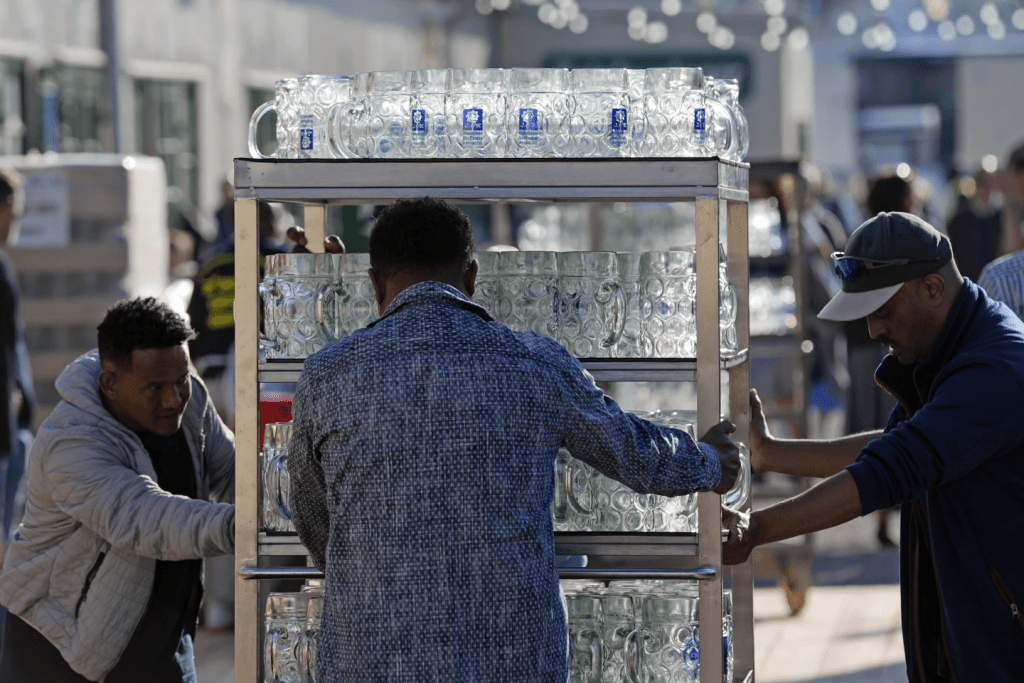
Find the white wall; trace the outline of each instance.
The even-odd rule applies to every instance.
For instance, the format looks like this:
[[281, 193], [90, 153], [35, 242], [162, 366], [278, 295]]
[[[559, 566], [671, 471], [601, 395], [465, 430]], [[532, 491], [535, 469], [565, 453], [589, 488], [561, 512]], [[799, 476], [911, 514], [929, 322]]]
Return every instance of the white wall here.
[[1005, 164], [1008, 149], [1024, 140], [1024, 57], [972, 57], [960, 60], [957, 66], [958, 96], [957, 136], [958, 140], [957, 163], [965, 170], [976, 169], [982, 157], [993, 153]]

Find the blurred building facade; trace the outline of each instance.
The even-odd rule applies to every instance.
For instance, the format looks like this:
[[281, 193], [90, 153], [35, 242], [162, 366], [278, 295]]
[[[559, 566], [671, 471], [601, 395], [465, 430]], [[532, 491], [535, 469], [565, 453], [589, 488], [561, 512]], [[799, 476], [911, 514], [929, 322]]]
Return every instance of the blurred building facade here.
[[[903, 161], [923, 170], [936, 186], [952, 165], [970, 173], [987, 154], [999, 156], [1024, 133], [1024, 10], [1010, 0], [970, 0], [955, 5], [943, 0], [786, 0], [561, 0], [550, 7], [575, 8], [590, 17], [582, 32], [546, 25], [537, 18], [541, 0], [11, 0], [0, 4], [0, 154], [55, 151], [115, 151], [114, 119], [119, 120], [119, 151], [159, 156], [166, 162], [171, 226], [186, 218], [207, 236], [232, 157], [249, 155], [245, 143], [249, 115], [258, 104], [272, 97], [274, 81], [282, 76], [439, 66], [619, 66], [702, 65], [714, 76], [739, 78], [751, 128], [751, 160], [803, 156], [840, 179]], [[111, 112], [103, 7], [111, 8], [116, 35], [119, 106]], [[641, 7], [645, 31], [628, 30], [627, 15]], [[272, 140], [272, 116], [260, 136]]]
[[[125, 152], [162, 157], [167, 170], [169, 222], [173, 229], [185, 218], [209, 238], [214, 234], [213, 215], [222, 200], [219, 184], [230, 172], [232, 158], [249, 155], [246, 142], [250, 115], [257, 105], [272, 98], [276, 79], [308, 73], [339, 73], [438, 66], [451, 62], [466, 66], [485, 66], [489, 48], [474, 14], [464, 26], [453, 26], [458, 17], [440, 8], [397, 1], [294, 2], [283, 0], [13, 0], [0, 4], [0, 155], [55, 152]], [[111, 23], [116, 27], [119, 142], [115, 140], [108, 76], [108, 54], [101, 43], [103, 4], [113, 8]], [[273, 139], [273, 116], [264, 120]]]

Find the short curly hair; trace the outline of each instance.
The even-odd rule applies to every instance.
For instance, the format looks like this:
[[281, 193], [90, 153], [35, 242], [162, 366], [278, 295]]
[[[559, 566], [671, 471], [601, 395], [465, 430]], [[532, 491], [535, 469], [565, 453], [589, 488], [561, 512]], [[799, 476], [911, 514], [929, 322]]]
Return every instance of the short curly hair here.
[[371, 266], [378, 276], [386, 278], [404, 270], [450, 266], [465, 269], [473, 258], [473, 231], [468, 216], [458, 208], [440, 199], [424, 197], [397, 201], [383, 210], [377, 219], [369, 239], [369, 247]]
[[195, 333], [185, 320], [167, 305], [152, 297], [138, 298], [120, 301], [110, 307], [98, 328], [98, 348], [101, 361], [109, 361], [121, 366], [131, 366], [134, 349], [162, 349], [176, 346], [195, 338]]

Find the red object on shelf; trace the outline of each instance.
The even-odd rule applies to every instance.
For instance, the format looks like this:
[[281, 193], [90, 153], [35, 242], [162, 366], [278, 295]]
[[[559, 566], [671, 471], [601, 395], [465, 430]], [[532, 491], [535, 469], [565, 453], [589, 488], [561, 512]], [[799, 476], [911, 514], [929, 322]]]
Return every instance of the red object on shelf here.
[[292, 405], [293, 393], [283, 391], [269, 391], [261, 393], [259, 409], [259, 438], [261, 450], [265, 425], [271, 423], [290, 422], [292, 418]]

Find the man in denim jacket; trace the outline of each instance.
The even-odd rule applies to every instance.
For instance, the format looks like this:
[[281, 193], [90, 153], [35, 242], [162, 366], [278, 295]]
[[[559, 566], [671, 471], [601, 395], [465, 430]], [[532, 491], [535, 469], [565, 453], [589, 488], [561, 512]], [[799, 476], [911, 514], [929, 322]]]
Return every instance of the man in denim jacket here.
[[316, 566], [326, 571], [326, 596], [318, 642], [317, 679], [320, 683], [565, 683], [568, 674], [566, 617], [558, 586], [550, 508], [554, 490], [554, 462], [560, 447], [637, 491], [676, 495], [697, 490], [728, 491], [739, 465], [729, 423], [720, 423], [697, 443], [684, 431], [655, 425], [620, 410], [568, 352], [551, 339], [512, 331], [471, 300], [477, 270], [469, 221], [462, 212], [438, 200], [399, 201], [381, 214], [370, 237], [371, 275], [381, 313], [381, 319], [309, 357], [295, 392], [289, 462], [294, 523]]
[[754, 470], [829, 478], [798, 497], [746, 516], [732, 515], [730, 540], [725, 549], [726, 562], [742, 562], [754, 546], [834, 526], [901, 502], [901, 583], [905, 654], [910, 683], [948, 680], [1005, 683], [1024, 680], [1024, 434], [1020, 414], [1024, 401], [1024, 323], [958, 272], [948, 239], [915, 216], [896, 212], [878, 214], [852, 233], [845, 252], [834, 255], [844, 288], [819, 314], [826, 319], [849, 320], [866, 317], [871, 336], [890, 349], [874, 378], [897, 401], [884, 431], [859, 434], [832, 441], [779, 440], [769, 435], [756, 393], [752, 393], [752, 450]]

